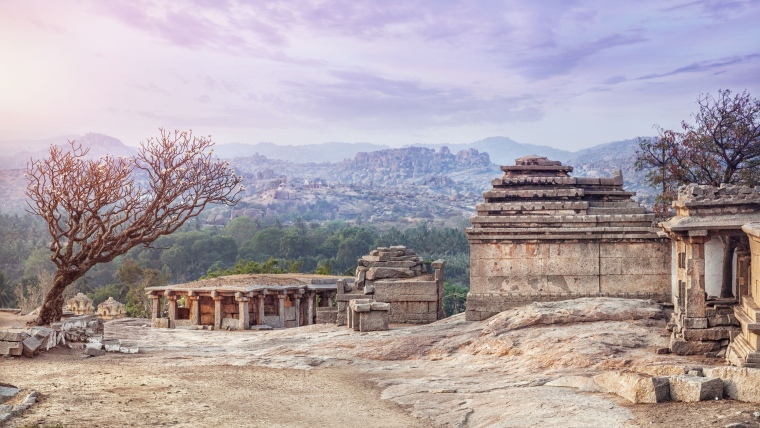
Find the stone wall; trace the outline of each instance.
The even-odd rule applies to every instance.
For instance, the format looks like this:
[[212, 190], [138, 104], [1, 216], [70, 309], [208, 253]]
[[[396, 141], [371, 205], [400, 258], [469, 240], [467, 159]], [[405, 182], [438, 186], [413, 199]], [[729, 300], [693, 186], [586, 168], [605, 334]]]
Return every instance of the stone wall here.
[[536, 301], [548, 301], [597, 296], [647, 298], [669, 301], [671, 278], [671, 252], [668, 240], [658, 236], [653, 214], [647, 213], [630, 198], [636, 193], [623, 191], [621, 175], [609, 178], [577, 178], [568, 176], [574, 168], [540, 157], [530, 156], [516, 160], [515, 166], [503, 166], [504, 175], [492, 181], [493, 189], [484, 193], [484, 202], [476, 206], [477, 216], [471, 218], [472, 226], [466, 230], [470, 248], [470, 291], [468, 295], [466, 316], [468, 320], [482, 320], [509, 308]]

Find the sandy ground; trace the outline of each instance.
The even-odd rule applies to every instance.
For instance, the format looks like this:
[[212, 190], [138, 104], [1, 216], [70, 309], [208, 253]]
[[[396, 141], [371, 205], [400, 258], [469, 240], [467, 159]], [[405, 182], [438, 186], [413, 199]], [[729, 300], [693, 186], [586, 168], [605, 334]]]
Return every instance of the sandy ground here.
[[[721, 361], [654, 354], [654, 350], [668, 343], [663, 319], [652, 319], [652, 306], [624, 307], [615, 302], [604, 305], [591, 302], [570, 307], [510, 312], [483, 322], [465, 322], [461, 315], [424, 326], [395, 326], [388, 332], [359, 333], [331, 325], [317, 325], [285, 330], [232, 332], [150, 329], [143, 320], [122, 320], [106, 323], [106, 337], [138, 341], [141, 353], [134, 355], [111, 354], [101, 357], [83, 358], [80, 350], [57, 349], [34, 358], [7, 358], [0, 360], [0, 381], [42, 392], [41, 401], [21, 417], [12, 419], [9, 426], [29, 426], [61, 424], [65, 426], [226, 426], [467, 427], [495, 426], [502, 427], [653, 427], [723, 427], [734, 422], [743, 422], [749, 427], [760, 427], [752, 413], [760, 410], [760, 405], [723, 400], [713, 402], [633, 405], [615, 396], [544, 385], [549, 381], [568, 375], [591, 375], [605, 370], [634, 369], [639, 365], [715, 365]], [[18, 321], [0, 317], [0, 326]]]

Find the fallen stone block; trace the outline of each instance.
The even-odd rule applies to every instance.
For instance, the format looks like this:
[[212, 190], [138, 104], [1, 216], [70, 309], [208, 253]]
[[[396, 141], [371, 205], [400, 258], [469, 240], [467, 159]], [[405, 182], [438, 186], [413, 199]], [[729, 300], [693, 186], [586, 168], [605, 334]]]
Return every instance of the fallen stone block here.
[[16, 342], [20, 342], [30, 336], [24, 331], [18, 331], [0, 330], [0, 341]]
[[22, 351], [23, 355], [29, 358], [31, 358], [39, 353], [40, 349], [42, 346], [42, 342], [36, 338], [31, 336], [22, 341], [23, 350]]
[[368, 269], [366, 276], [366, 280], [373, 280], [393, 278], [411, 278], [415, 276], [414, 272], [412, 270], [404, 268], [393, 268], [377, 267], [373, 267]]
[[85, 344], [85, 348], [88, 349], [101, 349], [104, 347], [103, 346], [102, 342], [98, 341], [93, 341], [89, 342], [86, 342]]
[[712, 377], [705, 377], [689, 375], [674, 376], [669, 379], [670, 389], [670, 396], [673, 401], [690, 402], [694, 402], [719, 399], [723, 398], [723, 382], [720, 378]]
[[18, 356], [22, 355], [23, 347], [22, 343], [14, 341], [0, 341], [0, 355], [5, 355]]
[[660, 377], [650, 377], [631, 372], [607, 372], [594, 376], [593, 379], [602, 391], [609, 393], [613, 393], [627, 399], [633, 403], [656, 403], [668, 401], [670, 397], [668, 382], [668, 378]]
[[105, 352], [119, 352], [121, 344], [121, 341], [118, 339], [111, 339], [103, 342]]
[[715, 368], [705, 368], [704, 371], [706, 376], [722, 378], [723, 382], [723, 392], [726, 397], [736, 400], [747, 402], [760, 403], [760, 369], [733, 367], [717, 367]]
[[57, 346], [57, 339], [58, 337], [55, 330], [49, 328], [43, 327], [33, 327], [29, 330], [31, 335], [40, 341], [44, 350], [48, 350], [56, 346]]
[[85, 355], [96, 357], [105, 355], [105, 351], [99, 348], [93, 348], [89, 347], [85, 349]]
[[119, 350], [119, 352], [127, 354], [134, 354], [138, 353], [138, 347], [137, 343], [132, 342], [128, 342], [122, 341]]

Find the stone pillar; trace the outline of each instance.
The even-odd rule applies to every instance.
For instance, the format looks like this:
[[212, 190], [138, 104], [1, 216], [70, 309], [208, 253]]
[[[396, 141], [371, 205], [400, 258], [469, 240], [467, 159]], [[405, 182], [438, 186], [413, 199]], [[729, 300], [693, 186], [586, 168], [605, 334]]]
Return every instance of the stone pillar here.
[[169, 291], [167, 291], [166, 297], [168, 301], [168, 328], [175, 328], [175, 322], [177, 314], [177, 298], [178, 296], [174, 294]]
[[155, 294], [150, 294], [151, 302], [151, 316], [152, 320], [156, 320], [156, 319], [160, 318], [160, 296], [159, 296]]
[[266, 289], [260, 294], [258, 296], [258, 304], [257, 319], [256, 321], [257, 325], [263, 325], [264, 323], [264, 309], [266, 293]]
[[736, 270], [737, 282], [737, 298], [741, 303], [741, 297], [749, 294], [749, 284], [751, 260], [751, 252], [743, 248], [737, 251], [737, 266]]
[[235, 294], [236, 302], [237, 300], [239, 305], [238, 320], [238, 330], [245, 330], [249, 329], [250, 320], [249, 307], [249, 303], [250, 297], [246, 294], [239, 292]]
[[707, 239], [707, 231], [699, 231], [690, 231], [688, 240], [687, 251], [687, 278], [685, 302], [685, 316], [688, 318], [706, 318], [705, 273], [705, 250], [704, 245]]
[[312, 325], [314, 318], [314, 312], [316, 300], [316, 292], [310, 291], [307, 295], [308, 298], [307, 315], [306, 325]]
[[432, 261], [431, 266], [434, 270], [434, 280], [436, 281], [437, 291], [436, 319], [440, 320], [444, 318], [445, 316], [443, 304], [444, 290], [444, 276], [445, 260], [437, 260], [433, 262]]
[[214, 321], [214, 329], [221, 329], [222, 323], [222, 300], [223, 298], [215, 289], [211, 294], [214, 301], [215, 310]]
[[187, 296], [190, 303], [190, 312], [191, 310], [190, 317], [191, 325], [200, 325], [200, 299], [198, 295], [194, 291], [190, 291]]
[[278, 327], [283, 328], [285, 327], [285, 302], [286, 294], [282, 293], [281, 293], [277, 296], [279, 301], [278, 304], [278, 319], [279, 317], [278, 323]]
[[301, 300], [300, 296], [297, 293], [294, 297], [295, 315], [295, 319], [296, 327], [300, 327], [301, 325], [300, 321], [301, 315], [301, 308], [300, 304]]

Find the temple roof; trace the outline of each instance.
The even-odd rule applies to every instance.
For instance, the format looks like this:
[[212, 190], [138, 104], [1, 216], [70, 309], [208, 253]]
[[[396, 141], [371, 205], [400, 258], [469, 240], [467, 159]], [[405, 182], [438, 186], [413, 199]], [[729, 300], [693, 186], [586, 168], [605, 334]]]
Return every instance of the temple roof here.
[[483, 193], [484, 201], [476, 206], [477, 216], [471, 218], [472, 228], [467, 229], [468, 236], [498, 233], [503, 236], [525, 234], [534, 236], [561, 233], [579, 233], [582, 228], [584, 234], [604, 233], [621, 234], [632, 233], [649, 236], [655, 236], [654, 216], [630, 198], [636, 193], [623, 190], [623, 176], [619, 172], [613, 177], [602, 178], [590, 177], [570, 177], [573, 167], [544, 157], [532, 155], [516, 159], [515, 165], [501, 167], [505, 175], [492, 180], [492, 189]]

